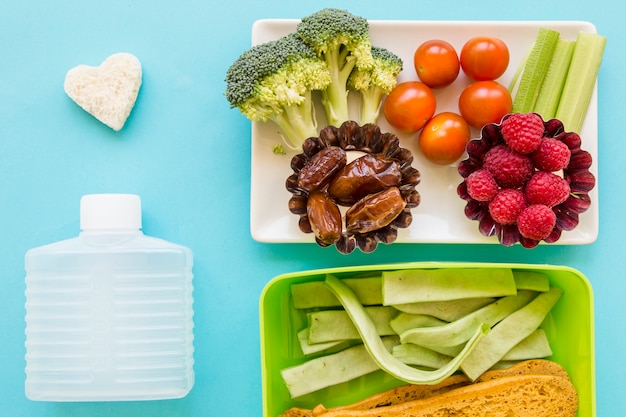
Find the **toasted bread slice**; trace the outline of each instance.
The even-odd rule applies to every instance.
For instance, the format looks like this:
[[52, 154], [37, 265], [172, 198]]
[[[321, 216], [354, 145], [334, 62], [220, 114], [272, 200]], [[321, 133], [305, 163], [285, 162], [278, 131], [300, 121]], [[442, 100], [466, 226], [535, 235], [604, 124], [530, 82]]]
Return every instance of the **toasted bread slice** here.
[[410, 401], [391, 406], [362, 410], [349, 409], [330, 411], [320, 414], [319, 417], [469, 417], [479, 416], [502, 417], [527, 417], [550, 416], [574, 417], [578, 408], [578, 396], [575, 388], [569, 379], [548, 375], [517, 375], [498, 378], [484, 382], [471, 384], [442, 394], [419, 400]]
[[[464, 386], [470, 385], [471, 381], [464, 374], [457, 374], [449, 377], [440, 383], [433, 385], [412, 384], [404, 385], [373, 395], [353, 404], [325, 409], [321, 404], [312, 410], [300, 408], [290, 409], [284, 413], [282, 417], [308, 417], [317, 416], [330, 411], [347, 410], [363, 410], [400, 404], [405, 402], [423, 399], [442, 394]], [[508, 368], [488, 371], [478, 378], [475, 383], [483, 382], [508, 376], [525, 375], [550, 375], [570, 379], [567, 371], [559, 364], [553, 361], [541, 359], [534, 359], [521, 362]]]

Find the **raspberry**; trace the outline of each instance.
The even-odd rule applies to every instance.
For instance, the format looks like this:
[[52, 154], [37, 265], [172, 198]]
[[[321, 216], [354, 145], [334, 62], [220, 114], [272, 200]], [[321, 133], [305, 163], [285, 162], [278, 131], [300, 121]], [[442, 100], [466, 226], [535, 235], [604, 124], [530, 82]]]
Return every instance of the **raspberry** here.
[[504, 188], [518, 188], [524, 185], [533, 174], [534, 168], [532, 161], [529, 156], [520, 154], [510, 149], [504, 145], [497, 145], [491, 149], [485, 154], [483, 162], [483, 167], [489, 171], [500, 186]]
[[526, 185], [525, 190], [525, 195], [529, 204], [541, 204], [552, 207], [562, 203], [567, 199], [570, 193], [570, 187], [567, 181], [563, 178], [553, 173], [544, 171], [537, 171], [531, 178]]
[[547, 138], [543, 138], [537, 150], [532, 153], [531, 158], [538, 169], [553, 172], [558, 171], [568, 166], [571, 156], [571, 152], [565, 143], [557, 139], [545, 137]]
[[519, 215], [526, 206], [526, 202], [524, 194], [522, 191], [515, 189], [506, 189], [499, 191], [489, 204], [489, 212], [494, 221], [501, 224], [512, 224], [516, 222]]
[[466, 182], [468, 193], [472, 198], [478, 201], [490, 201], [495, 196], [498, 191], [498, 187], [496, 182], [492, 175], [485, 169], [479, 169], [470, 174], [466, 179]]
[[537, 113], [515, 113], [504, 120], [501, 124], [501, 133], [504, 140], [511, 149], [522, 154], [528, 154], [534, 151], [538, 148], [544, 133], [544, 124], [542, 119]]
[[522, 236], [529, 239], [541, 240], [549, 236], [556, 224], [556, 215], [550, 207], [540, 204], [535, 204], [525, 208], [520, 214], [517, 221], [518, 229]]

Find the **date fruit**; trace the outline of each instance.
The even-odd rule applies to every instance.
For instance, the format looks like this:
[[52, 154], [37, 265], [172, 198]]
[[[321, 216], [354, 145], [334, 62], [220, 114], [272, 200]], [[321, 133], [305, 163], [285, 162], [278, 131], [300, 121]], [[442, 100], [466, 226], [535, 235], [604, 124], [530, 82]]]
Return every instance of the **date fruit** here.
[[398, 186], [402, 180], [402, 173], [399, 165], [395, 160], [380, 155], [366, 154], [351, 162], [337, 172], [329, 185], [328, 191], [330, 196], [340, 205], [348, 206], [352, 205], [367, 195], [376, 193], [392, 186]]
[[324, 246], [332, 245], [340, 239], [342, 232], [342, 218], [340, 210], [333, 200], [323, 191], [317, 190], [309, 194], [307, 205], [307, 214], [310, 225], [318, 243]]
[[320, 188], [329, 183], [335, 174], [345, 166], [347, 162], [347, 158], [345, 150], [337, 146], [330, 146], [321, 150], [312, 157], [302, 168], [298, 174], [297, 187], [307, 192], [311, 192]]
[[402, 196], [398, 187], [390, 187], [380, 192], [366, 196], [350, 207], [346, 213], [346, 228], [349, 233], [365, 233], [382, 228], [388, 225], [404, 210], [406, 203]]

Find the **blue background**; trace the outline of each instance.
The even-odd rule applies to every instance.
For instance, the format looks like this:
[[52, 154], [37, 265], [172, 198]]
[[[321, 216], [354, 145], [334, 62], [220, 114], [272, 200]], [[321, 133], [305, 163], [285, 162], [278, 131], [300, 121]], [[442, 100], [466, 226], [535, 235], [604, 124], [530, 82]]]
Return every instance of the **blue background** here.
[[[272, 277], [287, 272], [324, 267], [410, 261], [460, 261], [545, 263], [575, 267], [590, 279], [595, 293], [597, 408], [598, 416], [621, 415], [626, 407], [626, 333], [624, 329], [626, 288], [623, 237], [626, 233], [624, 216], [623, 169], [626, 156], [624, 86], [626, 32], [622, 29], [626, 6], [624, 2], [575, 0], [506, 2], [494, 1], [352, 1], [289, 2], [274, 0], [242, 0], [238, 2], [111, 0], [105, 2], [69, 1], [11, 1], [0, 4], [0, 326], [1, 346], [0, 416], [111, 416], [203, 416], [210, 415], [261, 416], [258, 302], [262, 289]], [[394, 245], [377, 249], [372, 255], [357, 253], [346, 256], [308, 244], [265, 244], [252, 241], [249, 230], [250, 158], [250, 123], [228, 105], [223, 95], [225, 70], [250, 43], [252, 22], [261, 18], [299, 18], [327, 6], [342, 7], [369, 19], [456, 20], [588, 20], [609, 40], [599, 77], [599, 178], [600, 233], [596, 243], [580, 246], [544, 245], [533, 250], [486, 245]], [[145, 233], [189, 246], [195, 253], [196, 386], [186, 398], [172, 401], [84, 404], [32, 402], [24, 397], [24, 253], [32, 247], [75, 236], [78, 232], [78, 201], [83, 194], [96, 192], [131, 192], [142, 196]], [[130, 51], [141, 60], [145, 74], [138, 101], [123, 131], [114, 132], [78, 108], [62, 91], [66, 70], [80, 63], [98, 65], [108, 54]]]

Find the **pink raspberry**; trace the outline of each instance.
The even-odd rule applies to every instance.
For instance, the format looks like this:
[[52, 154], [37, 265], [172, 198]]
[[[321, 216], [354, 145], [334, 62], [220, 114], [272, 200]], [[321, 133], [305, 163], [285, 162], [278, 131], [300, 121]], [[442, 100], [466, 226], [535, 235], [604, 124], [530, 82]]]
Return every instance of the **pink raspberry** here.
[[565, 143], [557, 139], [545, 137], [542, 140], [537, 150], [532, 153], [531, 158], [538, 169], [553, 172], [558, 171], [568, 166], [571, 156], [571, 152]]
[[525, 195], [529, 204], [541, 204], [552, 207], [562, 203], [567, 199], [571, 191], [568, 182], [563, 178], [553, 173], [544, 171], [537, 171], [531, 178], [526, 185], [525, 190]]
[[501, 124], [501, 134], [508, 146], [513, 150], [522, 154], [528, 154], [534, 151], [538, 148], [544, 133], [544, 123], [541, 117], [535, 113], [515, 113], [504, 120]]
[[521, 212], [517, 220], [518, 230], [523, 237], [536, 240], [541, 240], [549, 236], [556, 224], [556, 215], [550, 207], [542, 204], [535, 204], [527, 207]]
[[489, 204], [489, 212], [494, 221], [501, 224], [512, 224], [516, 222], [519, 215], [526, 206], [526, 202], [524, 194], [521, 190], [513, 189], [504, 189], [499, 192], [496, 195]]
[[473, 172], [466, 178], [466, 182], [468, 193], [472, 198], [478, 201], [491, 201], [498, 191], [498, 186], [492, 175], [485, 169], [480, 169]]
[[484, 156], [483, 167], [489, 171], [500, 186], [504, 188], [518, 188], [522, 186], [529, 180], [533, 173], [534, 169], [533, 163], [529, 156], [520, 154], [512, 150], [505, 145], [497, 145], [489, 150]]

